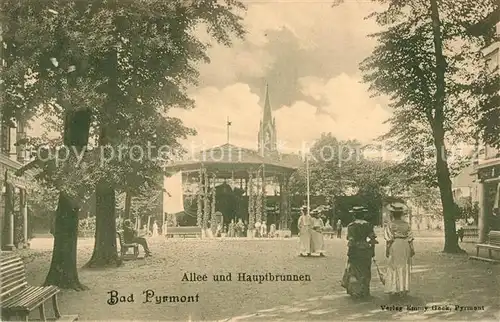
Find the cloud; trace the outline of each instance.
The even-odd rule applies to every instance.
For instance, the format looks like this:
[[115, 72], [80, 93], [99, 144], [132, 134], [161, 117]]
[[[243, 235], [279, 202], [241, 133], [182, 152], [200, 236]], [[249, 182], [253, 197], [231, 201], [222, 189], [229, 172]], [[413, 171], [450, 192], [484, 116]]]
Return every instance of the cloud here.
[[300, 88], [295, 85], [299, 78], [311, 75], [327, 79], [337, 76], [343, 72], [349, 75], [358, 74], [358, 64], [369, 55], [375, 44], [374, 40], [365, 36], [378, 30], [376, 24], [371, 20], [363, 20], [367, 15], [378, 8], [378, 4], [365, 1], [347, 1], [342, 5], [332, 8], [331, 1], [305, 1], [246, 1], [248, 9], [243, 22], [248, 32], [244, 40], [236, 40], [230, 49], [207, 39], [212, 46], [208, 52], [212, 63], [200, 66], [200, 86], [215, 86], [221, 89], [235, 83], [242, 82], [250, 85], [252, 91], [263, 99], [263, 90], [266, 82], [279, 91], [274, 95], [277, 106], [292, 104], [295, 100], [305, 100], [300, 95]]
[[341, 139], [356, 139], [363, 142], [369, 142], [388, 131], [388, 125], [383, 123], [391, 116], [390, 112], [386, 110], [379, 104], [377, 100], [370, 98], [367, 85], [361, 83], [359, 79], [343, 74], [342, 74], [327, 81], [313, 77], [302, 78], [300, 81], [303, 87], [303, 93], [323, 102], [319, 107], [323, 112], [335, 121], [336, 127], [330, 131]]

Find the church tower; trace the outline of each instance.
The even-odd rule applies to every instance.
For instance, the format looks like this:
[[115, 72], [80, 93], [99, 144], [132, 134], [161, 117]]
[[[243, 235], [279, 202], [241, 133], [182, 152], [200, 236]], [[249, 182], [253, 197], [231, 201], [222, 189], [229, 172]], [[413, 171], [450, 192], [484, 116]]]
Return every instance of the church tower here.
[[266, 87], [266, 94], [262, 121], [261, 119], [260, 126], [258, 136], [258, 149], [260, 154], [264, 156], [269, 156], [275, 154], [277, 151], [277, 140], [275, 120], [272, 115], [272, 111], [269, 98], [269, 89], [267, 84]]

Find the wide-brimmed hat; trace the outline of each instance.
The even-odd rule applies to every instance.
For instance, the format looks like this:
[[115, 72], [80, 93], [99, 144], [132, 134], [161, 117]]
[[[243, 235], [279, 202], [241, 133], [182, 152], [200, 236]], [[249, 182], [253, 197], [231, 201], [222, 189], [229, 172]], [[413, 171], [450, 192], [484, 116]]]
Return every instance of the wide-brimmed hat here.
[[364, 207], [362, 206], [354, 206], [354, 208], [353, 206], [349, 212], [352, 213], [361, 213], [369, 211]]
[[400, 202], [396, 202], [388, 205], [387, 208], [390, 212], [394, 212], [399, 213], [404, 212], [406, 208], [406, 205]]

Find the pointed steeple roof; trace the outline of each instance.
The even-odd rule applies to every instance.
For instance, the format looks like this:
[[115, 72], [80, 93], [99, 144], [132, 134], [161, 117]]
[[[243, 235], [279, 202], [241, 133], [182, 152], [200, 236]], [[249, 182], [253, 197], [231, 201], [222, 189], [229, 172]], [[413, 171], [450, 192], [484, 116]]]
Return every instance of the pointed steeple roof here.
[[269, 87], [267, 83], [266, 86], [266, 94], [264, 108], [263, 118], [262, 123], [265, 125], [272, 123], [272, 111], [269, 98]]

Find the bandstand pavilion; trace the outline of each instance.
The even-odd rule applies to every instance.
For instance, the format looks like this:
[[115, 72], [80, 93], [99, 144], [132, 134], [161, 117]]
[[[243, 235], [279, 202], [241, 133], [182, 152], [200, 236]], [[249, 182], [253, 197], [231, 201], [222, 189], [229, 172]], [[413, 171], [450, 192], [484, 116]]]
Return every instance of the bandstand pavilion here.
[[[185, 195], [191, 195], [192, 203], [196, 203], [196, 224], [204, 229], [208, 227], [208, 222], [212, 228], [221, 220], [214, 214], [222, 213], [224, 224], [240, 219], [248, 223], [250, 230], [256, 221], [265, 221], [268, 225], [274, 223], [279, 230], [288, 230], [290, 226], [290, 201], [289, 184], [291, 175], [301, 166], [302, 160], [298, 154], [282, 154], [277, 151], [276, 136], [276, 128], [269, 101], [269, 94], [266, 90], [266, 95], [263, 118], [261, 122], [258, 137], [258, 150], [243, 148], [229, 143], [211, 148], [200, 152], [188, 160], [176, 162], [167, 166], [166, 171], [171, 174], [181, 172], [183, 187]], [[280, 215], [267, 218], [267, 200], [270, 190], [274, 190], [274, 194], [279, 198], [278, 206]], [[229, 206], [223, 199], [233, 200], [233, 206]]]

